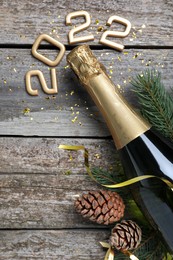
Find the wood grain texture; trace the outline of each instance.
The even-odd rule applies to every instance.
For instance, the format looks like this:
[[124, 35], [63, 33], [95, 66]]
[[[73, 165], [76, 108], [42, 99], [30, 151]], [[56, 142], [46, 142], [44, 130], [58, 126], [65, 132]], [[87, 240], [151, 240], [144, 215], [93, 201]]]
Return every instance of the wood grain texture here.
[[[73, 185], [76, 183], [76, 179], [74, 177], [66, 176], [65, 174], [67, 170], [71, 170], [72, 173], [79, 178], [80, 182], [84, 177], [83, 173], [86, 173], [84, 162], [84, 155], [83, 151], [68, 151], [58, 148], [60, 144], [75, 145], [84, 145], [88, 149], [89, 153], [89, 159], [91, 166], [100, 167], [102, 166], [107, 169], [115, 167], [116, 160], [118, 160], [118, 155], [112, 140], [105, 140], [87, 139], [73, 138], [75, 139], [67, 138], [20, 138], [4, 138], [0, 137], [0, 155], [1, 161], [0, 170], [0, 174], [36, 174], [36, 175], [43, 174], [47, 175], [52, 174], [56, 178], [64, 178], [64, 182], [60, 184], [56, 182], [55, 187], [60, 188], [69, 188], [73, 189]], [[82, 187], [86, 187], [84, 186], [81, 184]], [[53, 184], [51, 182], [51, 187]], [[19, 175], [19, 179], [21, 178]]]
[[[117, 166], [119, 162], [115, 148], [111, 140], [79, 139], [66, 139], [44, 138], [0, 138], [0, 156], [1, 160], [0, 175], [0, 228], [59, 228], [90, 227], [94, 225], [83, 219], [75, 212], [73, 204], [75, 199], [84, 192], [94, 189], [99, 189], [103, 187], [93, 182], [88, 176], [85, 169], [83, 151], [66, 151], [58, 149], [59, 144], [64, 144], [84, 145], [89, 149], [90, 166], [99, 167], [116, 172]], [[70, 170], [70, 175], [66, 174]]]
[[[32, 81], [33, 88], [36, 88], [40, 91], [38, 97], [30, 96], [26, 91], [24, 78], [27, 71], [31, 69], [40, 69], [44, 74], [49, 86], [51, 85], [50, 80], [50, 73], [49, 68], [31, 56], [29, 49], [1, 49], [1, 54], [2, 60], [1, 65], [0, 78], [1, 82], [0, 87], [0, 135], [26, 135], [30, 136], [34, 135], [43, 136], [97, 136], [101, 137], [110, 135], [103, 119], [98, 110], [85, 89], [80, 85], [71, 69], [66, 67], [66, 56], [57, 68], [57, 74], [59, 89], [58, 94], [53, 96], [45, 94], [41, 89], [38, 81], [34, 78]], [[170, 90], [170, 78], [172, 67], [173, 54], [172, 50], [151, 49], [143, 50], [137, 50], [131, 49], [120, 54], [112, 50], [93, 50], [94, 53], [107, 69], [109, 75], [117, 87], [120, 86], [124, 96], [136, 107], [136, 101], [133, 92], [129, 90], [131, 87], [130, 83], [131, 78], [149, 67], [157, 69], [162, 72], [163, 81], [167, 89]], [[56, 51], [50, 50], [42, 50], [44, 54], [52, 57], [56, 55]], [[25, 108], [29, 108], [31, 113], [24, 114]]]
[[[0, 19], [0, 23], [3, 28], [0, 33], [0, 44], [17, 44], [21, 43], [24, 44], [33, 43], [35, 39], [40, 33], [44, 33], [52, 35], [65, 44], [67, 44], [67, 35], [71, 26], [65, 26], [65, 16], [72, 11], [81, 10], [86, 10], [92, 15], [92, 22], [89, 29], [81, 34], [86, 36], [88, 32], [95, 34], [95, 41], [90, 43], [97, 45], [101, 35], [98, 31], [98, 26], [103, 26], [103, 30], [108, 28], [105, 24], [108, 18], [113, 15], [118, 15], [131, 21], [133, 29], [131, 31], [130, 35], [124, 39], [124, 44], [132, 46], [137, 45], [145, 46], [150, 45], [166, 45], [171, 46], [173, 43], [172, 18], [173, 12], [173, 4], [171, 0], [155, 0], [155, 2], [143, 0], [137, 5], [135, 0], [129, 2], [128, 0], [116, 1], [97, 1], [99, 0], [73, 2], [69, 0], [37, 1], [5, 1], [1, 0]], [[117, 24], [113, 24], [110, 30], [117, 30]], [[76, 25], [76, 19], [73, 19], [73, 24]], [[146, 28], [142, 28], [144, 24]], [[95, 21], [98, 20], [99, 24]], [[81, 22], [82, 20], [77, 20]]]
[[91, 260], [95, 259], [100, 260], [104, 259], [104, 256], [106, 252], [99, 243], [99, 241], [105, 241], [109, 238], [110, 232], [109, 230], [72, 230], [38, 231], [0, 231], [0, 259], [5, 260], [44, 260], [42, 259], [51, 260], [59, 259], [68, 260]]

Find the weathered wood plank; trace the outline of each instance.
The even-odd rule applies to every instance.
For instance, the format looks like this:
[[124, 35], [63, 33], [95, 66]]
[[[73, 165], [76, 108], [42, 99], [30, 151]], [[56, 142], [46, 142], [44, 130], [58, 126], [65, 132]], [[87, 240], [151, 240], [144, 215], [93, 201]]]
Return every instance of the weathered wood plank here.
[[[134, 1], [123, 0], [121, 1], [100, 1], [96, 0], [90, 1], [84, 1], [84, 0], [76, 2], [59, 0], [59, 1], [29, 1], [0, 1], [1, 6], [0, 13], [0, 24], [3, 29], [0, 33], [0, 43], [5, 44], [9, 43], [14, 44], [22, 43], [23, 44], [33, 43], [36, 37], [41, 33], [45, 33], [50, 34], [59, 39], [63, 43], [67, 44], [67, 34], [72, 27], [68, 26], [65, 26], [65, 16], [72, 11], [81, 10], [86, 10], [92, 15], [92, 22], [90, 28], [83, 33], [85, 36], [89, 31], [95, 35], [95, 41], [91, 44], [98, 44], [101, 34], [98, 30], [98, 26], [102, 26], [104, 30], [108, 28], [105, 24], [108, 18], [113, 15], [118, 15], [131, 21], [133, 28], [129, 36], [125, 38], [124, 43], [126, 45], [165, 45], [172, 46], [173, 42], [172, 20], [173, 12], [173, 4], [171, 0], [156, 0], [155, 2], [143, 0], [138, 4]], [[117, 24], [113, 24], [110, 30], [117, 30]], [[73, 19], [73, 24], [75, 24], [75, 19]]]
[[[0, 135], [26, 135], [31, 136], [35, 135], [42, 136], [108, 136], [109, 133], [103, 119], [86, 91], [77, 81], [71, 69], [67, 68], [65, 57], [57, 69], [57, 73], [59, 84], [59, 93], [54, 96], [49, 96], [43, 93], [38, 82], [33, 80], [34, 88], [39, 88], [39, 96], [36, 97], [30, 96], [26, 93], [24, 79], [25, 73], [31, 69], [41, 69], [49, 85], [50, 83], [49, 68], [33, 58], [30, 54], [30, 50], [20, 49], [1, 49], [1, 66], [0, 77], [1, 81], [0, 88]], [[154, 67], [163, 73], [163, 81], [168, 89], [170, 88], [170, 78], [172, 67], [173, 54], [172, 50], [151, 49], [143, 50], [137, 50], [131, 49], [120, 54], [111, 50], [94, 51], [95, 54], [105, 66], [115, 85], [120, 86], [124, 94], [131, 103], [135, 104], [135, 100], [133, 94], [130, 90], [130, 86], [129, 82], [133, 76], [149, 67]], [[44, 50], [45, 54], [52, 56], [57, 51], [49, 50]], [[31, 113], [24, 114], [25, 108], [29, 108]]]
[[[48, 186], [60, 188], [69, 188], [73, 189], [80, 179], [80, 189], [85, 187], [81, 182], [84, 177], [83, 173], [87, 172], [86, 171], [84, 163], [84, 156], [83, 151], [66, 151], [58, 148], [60, 144], [75, 145], [83, 145], [89, 150], [89, 158], [91, 166], [100, 167], [107, 169], [111, 168], [114, 169], [116, 161], [118, 158], [116, 150], [112, 140], [81, 139], [80, 138], [76, 139], [48, 138], [4, 138], [0, 137], [0, 156], [1, 160], [0, 169], [0, 174], [37, 174], [30, 179], [33, 180], [33, 185], [36, 186], [38, 174], [53, 175], [51, 183], [43, 181], [41, 186]], [[10, 187], [18, 187], [23, 186], [22, 179], [20, 184], [20, 182], [13, 183]], [[73, 177], [69, 176], [66, 176], [66, 171], [71, 170]], [[62, 183], [58, 183], [58, 179], [62, 181]], [[23, 178], [18, 175], [18, 179]], [[30, 185], [31, 183], [26, 184]]]
[[109, 230], [84, 230], [72, 230], [42, 231], [0, 231], [0, 259], [7, 260], [27, 260], [25, 259], [33, 260], [41, 260], [45, 259], [50, 260], [60, 259], [67, 260], [91, 260], [95, 259], [100, 260], [104, 259], [106, 251], [100, 246], [99, 241], [105, 241], [109, 238], [110, 232]]
[[[1, 160], [0, 173], [0, 228], [63, 228], [86, 227], [96, 226], [81, 218], [75, 211], [73, 205], [75, 198], [79, 195], [90, 190], [102, 188], [94, 182], [88, 176], [84, 164], [83, 151], [66, 151], [58, 149], [59, 144], [67, 143], [65, 144], [85, 145], [89, 151], [90, 165], [96, 167], [101, 167], [115, 172], [117, 168], [117, 161], [119, 164], [116, 151], [112, 141], [110, 140], [82, 139], [31, 138], [0, 138], [0, 156]], [[70, 169], [71, 174], [65, 174]]]

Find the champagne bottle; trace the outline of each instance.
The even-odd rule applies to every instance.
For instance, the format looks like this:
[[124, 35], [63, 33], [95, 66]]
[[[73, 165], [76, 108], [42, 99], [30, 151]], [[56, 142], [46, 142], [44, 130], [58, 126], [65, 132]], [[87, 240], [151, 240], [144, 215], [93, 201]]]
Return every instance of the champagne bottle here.
[[[112, 135], [116, 148], [119, 150], [125, 172], [128, 179], [142, 175], [150, 174], [167, 179], [172, 183], [173, 181], [173, 147], [172, 147], [166, 143], [153, 132], [151, 125], [135, 112], [132, 108], [115, 88], [115, 86], [109, 78], [103, 65], [99, 63], [87, 44], [75, 48], [68, 54], [67, 59], [68, 62], [83, 85], [84, 85], [101, 112], [105, 120]], [[153, 226], [160, 231], [160, 233], [171, 251], [173, 252], [173, 189], [158, 178], [154, 178], [150, 179], [144, 180], [132, 186], [132, 192], [138, 205]]]

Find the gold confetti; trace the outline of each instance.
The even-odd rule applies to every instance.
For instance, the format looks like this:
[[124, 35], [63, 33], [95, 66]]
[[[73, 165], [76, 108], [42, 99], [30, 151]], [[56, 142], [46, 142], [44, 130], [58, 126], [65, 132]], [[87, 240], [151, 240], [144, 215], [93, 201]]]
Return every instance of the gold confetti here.
[[101, 158], [99, 157], [101, 156], [97, 153], [93, 156], [97, 159]]
[[102, 32], [103, 31], [103, 27], [101, 26], [100, 25], [97, 29], [98, 32]]
[[4, 84], [8, 83], [6, 82], [8, 81], [4, 80]]
[[99, 24], [99, 20], [97, 18], [95, 22], [96, 24], [97, 26]]
[[64, 70], [65, 69], [69, 68], [69, 65], [65, 65], [67, 66], [64, 66]]
[[72, 161], [73, 159], [72, 155], [70, 153], [69, 158], [69, 160]]
[[71, 120], [73, 124], [74, 123], [77, 121], [78, 117], [76, 116], [75, 115], [74, 119]]
[[63, 174], [68, 175], [70, 175], [72, 172], [69, 170], [68, 170]]
[[29, 114], [31, 110], [30, 111], [30, 107], [29, 109], [28, 107], [24, 109], [23, 112], [24, 115]]
[[133, 59], [137, 58], [139, 55], [139, 53], [136, 53], [133, 57]]

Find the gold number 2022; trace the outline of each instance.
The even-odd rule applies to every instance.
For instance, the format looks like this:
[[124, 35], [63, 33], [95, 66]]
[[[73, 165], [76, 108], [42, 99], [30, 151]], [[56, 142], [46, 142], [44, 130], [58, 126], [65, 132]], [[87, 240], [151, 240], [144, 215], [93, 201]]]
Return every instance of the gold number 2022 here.
[[[33, 56], [46, 64], [51, 67], [57, 66], [62, 59], [65, 53], [65, 46], [61, 43], [48, 35], [42, 33], [35, 41], [32, 47], [32, 52]], [[117, 22], [126, 26], [125, 31], [112, 31], [108, 30], [103, 33], [99, 42], [110, 47], [121, 51], [124, 49], [124, 45], [117, 43], [107, 39], [109, 36], [123, 38], [127, 36], [130, 32], [131, 24], [128, 20], [115, 15], [113, 15], [107, 20], [107, 25], [111, 26], [113, 22]], [[70, 30], [68, 35], [69, 39], [69, 44], [73, 44], [76, 43], [89, 41], [94, 40], [94, 35], [89, 35], [74, 37], [75, 34], [88, 28], [91, 23], [91, 19], [89, 13], [86, 11], [74, 11], [76, 12], [69, 13], [66, 17], [66, 25], [72, 25], [71, 19], [78, 17], [85, 17], [85, 22], [81, 25], [77, 26], [77, 27]], [[57, 81], [56, 72], [55, 68], [51, 68], [51, 74], [52, 88], [48, 88], [43, 74], [40, 70], [28, 71], [26, 74], [26, 89], [29, 94], [34, 96], [38, 95], [38, 90], [32, 89], [31, 82], [31, 76], [38, 76], [42, 88], [45, 93], [50, 94], [54, 94], [58, 93], [58, 88]], [[43, 40], [48, 42], [59, 48], [59, 52], [55, 60], [53, 61], [42, 55], [38, 52], [38, 48], [40, 44]]]

